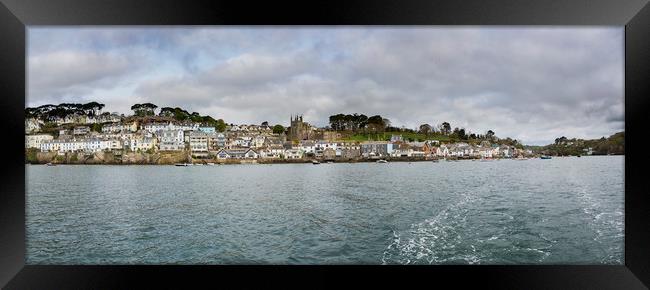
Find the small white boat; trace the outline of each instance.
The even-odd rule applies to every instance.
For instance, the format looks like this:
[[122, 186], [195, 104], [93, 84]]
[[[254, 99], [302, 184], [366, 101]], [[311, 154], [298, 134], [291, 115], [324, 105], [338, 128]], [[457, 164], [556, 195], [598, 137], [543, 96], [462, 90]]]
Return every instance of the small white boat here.
[[56, 164], [50, 163], [45, 164], [48, 166], [56, 166]]
[[212, 166], [216, 165], [215, 164], [215, 163], [208, 162], [207, 165]]
[[188, 166], [191, 164], [185, 163], [179, 163], [175, 164], [175, 166]]
[[316, 165], [319, 164], [320, 164], [320, 162], [316, 160], [312, 160], [312, 164]]
[[377, 160], [376, 163], [387, 163], [389, 162], [383, 159], [379, 159], [381, 160]]

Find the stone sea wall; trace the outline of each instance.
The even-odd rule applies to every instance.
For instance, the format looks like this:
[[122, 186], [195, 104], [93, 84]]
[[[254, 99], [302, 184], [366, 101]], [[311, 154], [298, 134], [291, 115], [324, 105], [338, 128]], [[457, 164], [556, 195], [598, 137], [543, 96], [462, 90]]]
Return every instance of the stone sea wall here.
[[[195, 163], [204, 164], [208, 163], [227, 164], [270, 164], [301, 163], [310, 162], [314, 159], [319, 160], [322, 162], [329, 161], [341, 163], [370, 162], [376, 162], [376, 158], [371, 159], [358, 157], [352, 158], [336, 158], [325, 160], [321, 158], [312, 158], [308, 157], [301, 159], [228, 159], [204, 158], [193, 158], [185, 151], [178, 152], [157, 152], [153, 153], [139, 152], [126, 152], [122, 153], [118, 152], [70, 153], [61, 154], [54, 152], [28, 152], [26, 155], [26, 163], [37, 164], [45, 164], [49, 163], [58, 164], [81, 164], [132, 165], [136, 164], [151, 165], [168, 165], [180, 163]], [[430, 158], [416, 157], [390, 157], [385, 159], [391, 162], [401, 162], [424, 161], [431, 160]]]
[[160, 165], [191, 162], [190, 158], [186, 152], [158, 152], [154, 153], [136, 152], [129, 152], [122, 154], [111, 152], [79, 153], [71, 153], [59, 154], [55, 152], [38, 152], [35, 154], [28, 155], [26, 162], [34, 164], [44, 164], [48, 163], [59, 164], [123, 164], [127, 165], [134, 164], [143, 164]]

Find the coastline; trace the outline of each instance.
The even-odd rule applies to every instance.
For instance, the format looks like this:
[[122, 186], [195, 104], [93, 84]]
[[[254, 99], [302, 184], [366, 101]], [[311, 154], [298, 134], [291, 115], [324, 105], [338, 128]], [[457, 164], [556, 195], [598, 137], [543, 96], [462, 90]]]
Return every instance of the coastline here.
[[[44, 165], [50, 163], [56, 165], [171, 165], [179, 164], [198, 165], [235, 165], [240, 164], [244, 165], [249, 164], [301, 164], [306, 163], [310, 164], [315, 160], [321, 163], [374, 163], [381, 159], [391, 162], [417, 162], [452, 161], [480, 161], [481, 157], [394, 157], [372, 158], [356, 157], [358, 158], [336, 158], [332, 159], [316, 158], [288, 159], [266, 159], [262, 158], [254, 159], [229, 159], [207, 158], [192, 158], [185, 152], [143, 153], [138, 153], [134, 152], [116, 156], [109, 152], [100, 152], [91, 154], [77, 153], [68, 153], [61, 155], [54, 153], [40, 153], [25, 160], [25, 165]], [[517, 159], [515, 158], [491, 158], [490, 161]], [[577, 156], [553, 156], [553, 158], [577, 158]], [[625, 156], [622, 154], [615, 155], [590, 155], [593, 156]], [[540, 157], [532, 157], [526, 159], [536, 159]]]

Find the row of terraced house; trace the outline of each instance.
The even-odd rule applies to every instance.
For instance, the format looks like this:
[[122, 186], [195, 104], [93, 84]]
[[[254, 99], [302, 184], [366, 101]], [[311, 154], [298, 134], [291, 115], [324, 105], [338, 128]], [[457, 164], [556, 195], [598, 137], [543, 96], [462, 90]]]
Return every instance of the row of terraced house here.
[[403, 141], [400, 135], [394, 135], [391, 141], [363, 141], [289, 140], [285, 134], [274, 134], [269, 126], [259, 125], [231, 125], [223, 132], [216, 131], [214, 127], [210, 127], [191, 122], [150, 122], [140, 125], [138, 121], [104, 123], [100, 132], [91, 131], [89, 125], [77, 125], [70, 129], [63, 129], [58, 132], [58, 137], [41, 133], [31, 125], [34, 120], [28, 120], [26, 124], [25, 148], [36, 148], [43, 152], [59, 152], [138, 151], [146, 152], [167, 151], [186, 151], [196, 158], [211, 157], [222, 159], [300, 159], [307, 158], [340, 159], [401, 157], [459, 157], [482, 158], [511, 157], [521, 152], [511, 146], [491, 144], [485, 141], [480, 144], [474, 145], [463, 143], [441, 144], [437, 141], [411, 142]]

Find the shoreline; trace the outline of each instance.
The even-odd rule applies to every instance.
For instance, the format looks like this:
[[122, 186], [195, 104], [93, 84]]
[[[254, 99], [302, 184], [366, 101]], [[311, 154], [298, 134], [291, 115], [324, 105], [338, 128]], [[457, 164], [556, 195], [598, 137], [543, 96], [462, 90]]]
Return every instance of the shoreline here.
[[[188, 166], [237, 165], [294, 164], [311, 164], [314, 159], [321, 164], [336, 163], [375, 163], [379, 160], [385, 160], [389, 162], [397, 162], [401, 163], [406, 162], [433, 162], [440, 161], [445, 162], [468, 161], [479, 161], [484, 160], [489, 161], [512, 160], [519, 160], [516, 158], [492, 158], [488, 159], [476, 158], [443, 158], [399, 157], [379, 158], [331, 159], [314, 158], [312, 159], [295, 159], [291, 160], [279, 159], [230, 159], [226, 160], [208, 159], [202, 159], [180, 160], [176, 162], [117, 162], [113, 160], [109, 162], [103, 161], [93, 161], [89, 162], [83, 161], [69, 161], [65, 160], [61, 161], [54, 160], [48, 161], [40, 161], [32, 162], [26, 161], [24, 165], [45, 165], [49, 164], [58, 165], [108, 165], [123, 166], [136, 165], [159, 166], [174, 166], [177, 164], [187, 164]], [[611, 155], [589, 155], [580, 157], [605, 156], [624, 156], [624, 154], [615, 154]], [[553, 158], [579, 158], [576, 156], [553, 156]], [[538, 159], [540, 157], [531, 157], [523, 160]]]

